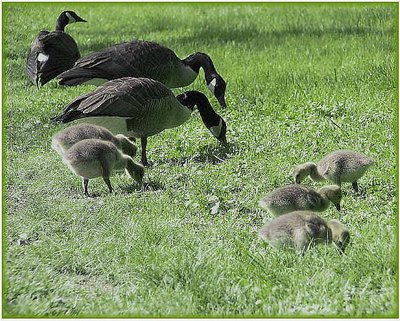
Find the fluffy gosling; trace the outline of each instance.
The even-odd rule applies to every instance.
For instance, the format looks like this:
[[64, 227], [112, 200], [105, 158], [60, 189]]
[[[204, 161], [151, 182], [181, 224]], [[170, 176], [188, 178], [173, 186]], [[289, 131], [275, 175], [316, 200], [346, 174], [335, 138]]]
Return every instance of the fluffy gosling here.
[[288, 185], [277, 189], [271, 192], [259, 201], [260, 206], [270, 211], [274, 216], [278, 216], [287, 213], [300, 210], [309, 210], [319, 212], [325, 211], [329, 206], [331, 201], [336, 207], [339, 212], [340, 210], [340, 202], [342, 196], [340, 187], [335, 185], [324, 186], [317, 191], [303, 185], [294, 184], [292, 185]]
[[359, 153], [346, 150], [339, 150], [329, 154], [316, 164], [311, 162], [309, 162], [296, 166], [293, 172], [293, 176], [296, 183], [301, 183], [308, 175], [315, 181], [322, 181], [326, 179], [331, 181], [340, 187], [342, 182], [351, 182], [354, 190], [358, 193], [358, 185], [357, 180], [363, 176], [366, 171], [374, 162], [373, 160]]
[[67, 128], [54, 135], [52, 139], [52, 148], [58, 152], [61, 156], [70, 148], [76, 143], [82, 140], [87, 139], [98, 139], [111, 142], [125, 154], [129, 155], [130, 157], [134, 158], [137, 152], [137, 146], [130, 140], [126, 136], [119, 134], [114, 136], [109, 130], [103, 127], [91, 124], [86, 123], [82, 123]]
[[276, 218], [267, 223], [259, 232], [260, 237], [266, 240], [272, 246], [276, 248], [293, 247], [297, 249], [302, 255], [310, 248], [321, 243], [329, 244], [333, 242], [337, 247], [339, 253], [343, 254], [350, 241], [350, 235], [347, 228], [343, 224], [336, 220], [332, 220], [327, 222], [311, 211], [298, 211], [289, 213]]
[[113, 143], [97, 139], [86, 139], [78, 142], [65, 152], [63, 159], [64, 163], [77, 175], [82, 177], [83, 182], [84, 194], [89, 197], [88, 188], [89, 179], [102, 176], [109, 189], [110, 194], [113, 190], [113, 189], [109, 178], [113, 170], [125, 169], [129, 176], [141, 184], [144, 174], [144, 168], [142, 165], [135, 163], [131, 157], [122, 153]]

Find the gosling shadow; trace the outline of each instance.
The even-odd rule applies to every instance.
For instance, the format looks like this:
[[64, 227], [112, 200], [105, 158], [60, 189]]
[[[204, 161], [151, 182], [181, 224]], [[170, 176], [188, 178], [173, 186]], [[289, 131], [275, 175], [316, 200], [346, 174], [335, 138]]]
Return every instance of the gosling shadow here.
[[120, 187], [124, 194], [129, 194], [137, 192], [154, 192], [161, 191], [165, 190], [165, 185], [159, 182], [153, 182], [145, 182], [141, 185], [134, 183], [126, 186], [122, 186]]

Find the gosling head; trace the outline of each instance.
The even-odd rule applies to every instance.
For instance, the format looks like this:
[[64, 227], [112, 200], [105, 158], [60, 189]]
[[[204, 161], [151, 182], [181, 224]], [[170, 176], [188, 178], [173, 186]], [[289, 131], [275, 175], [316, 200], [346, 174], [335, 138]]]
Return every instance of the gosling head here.
[[123, 153], [132, 157], [133, 158], [136, 156], [138, 147], [129, 139], [125, 136], [121, 134], [119, 134], [114, 137], [119, 141]]
[[215, 73], [206, 78], [206, 80], [207, 86], [213, 95], [216, 97], [222, 108], [226, 108], [225, 95], [226, 87], [226, 83], [222, 77], [219, 74]]
[[337, 210], [340, 211], [340, 203], [342, 196], [341, 188], [339, 186], [335, 185], [327, 185], [329, 186], [325, 186], [320, 189], [319, 192], [322, 195], [324, 195], [335, 205]]
[[144, 166], [135, 162], [131, 157], [127, 156], [126, 155], [127, 160], [126, 171], [128, 175], [138, 183], [141, 185], [143, 180], [144, 174]]
[[337, 220], [331, 220], [326, 223], [328, 227], [331, 231], [332, 237], [332, 241], [334, 242], [337, 247], [339, 252], [343, 254], [350, 241], [350, 234], [346, 226], [339, 221]]
[[305, 178], [309, 176], [311, 171], [311, 166], [309, 165], [313, 163], [306, 163], [296, 166], [293, 170], [293, 177], [295, 181], [296, 184], [300, 184]]

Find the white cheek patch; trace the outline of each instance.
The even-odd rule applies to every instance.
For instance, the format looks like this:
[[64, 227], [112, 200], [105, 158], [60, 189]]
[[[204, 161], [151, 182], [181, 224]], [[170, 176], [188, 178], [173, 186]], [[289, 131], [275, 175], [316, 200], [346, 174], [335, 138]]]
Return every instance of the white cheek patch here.
[[218, 138], [220, 136], [223, 124], [222, 120], [221, 118], [218, 126], [209, 127], [211, 128], [209, 129], [212, 133], [214, 136]]
[[216, 85], [216, 81], [217, 81], [215, 77], [208, 85], [209, 90], [214, 94], [215, 87]]
[[40, 52], [37, 58], [38, 61], [41, 62], [46, 62], [49, 58], [49, 56], [41, 53]]
[[77, 21], [75, 19], [68, 11], [66, 14], [67, 18], [68, 16], [69, 22], [69, 23], [73, 23]]

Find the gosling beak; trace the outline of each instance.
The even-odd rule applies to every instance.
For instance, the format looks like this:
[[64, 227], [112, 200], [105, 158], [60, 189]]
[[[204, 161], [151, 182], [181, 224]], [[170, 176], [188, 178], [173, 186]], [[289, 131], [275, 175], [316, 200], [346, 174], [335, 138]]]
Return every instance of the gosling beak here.
[[226, 108], [226, 104], [225, 100], [224, 95], [220, 95], [222, 96], [216, 97], [222, 108], [224, 109]]
[[340, 241], [338, 242], [337, 243], [337, 249], [340, 254], [343, 255], [345, 254], [345, 251], [343, 247], [343, 243]]
[[336, 209], [339, 211], [341, 210], [341, 208], [340, 203], [336, 203], [338, 204], [335, 204]]
[[295, 178], [295, 180], [296, 184], [300, 184], [301, 182], [300, 183], [300, 178]]

